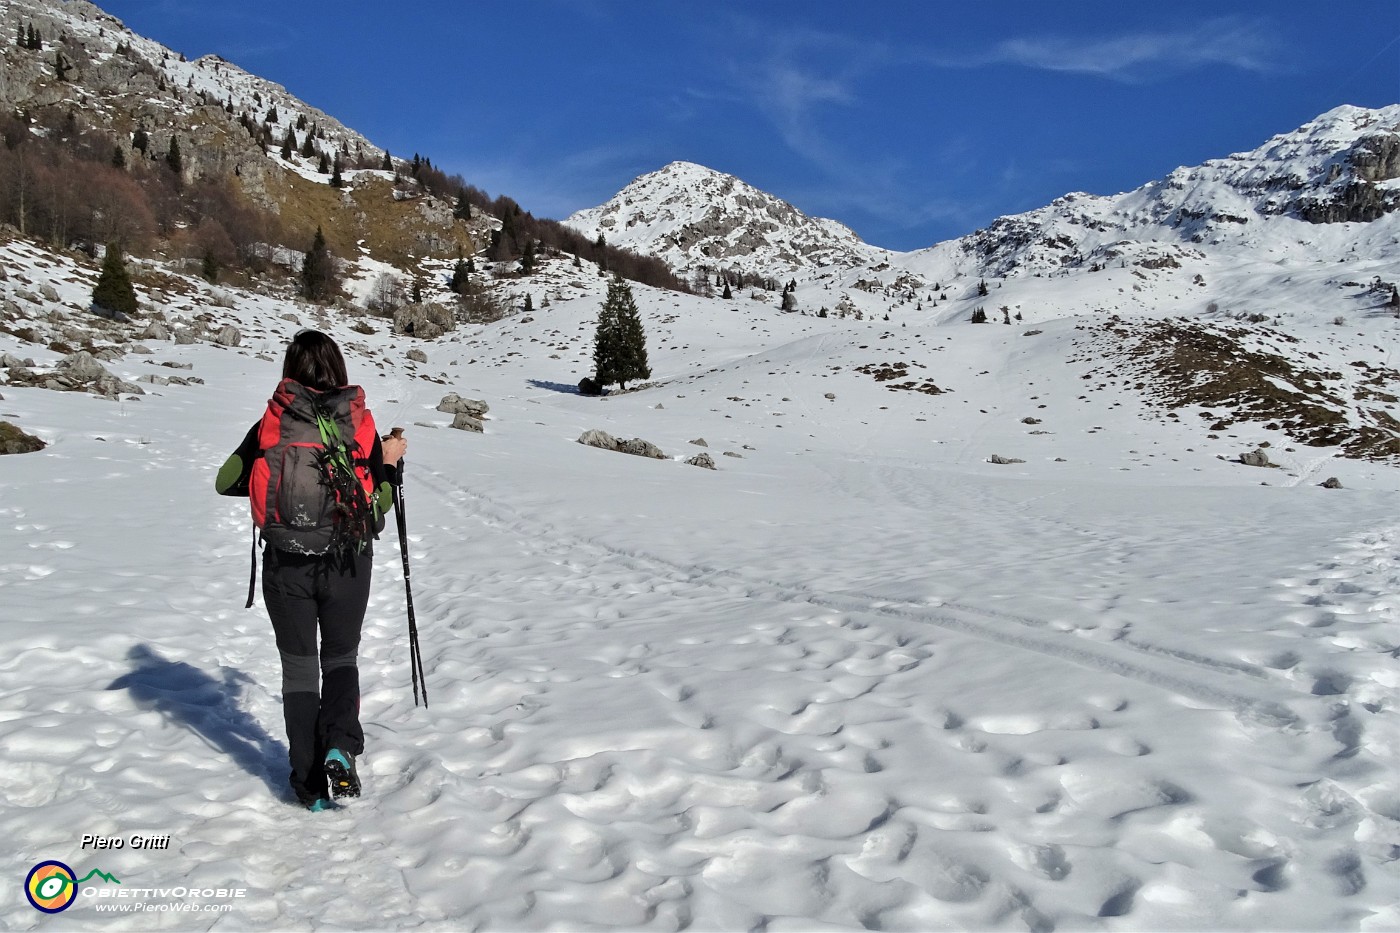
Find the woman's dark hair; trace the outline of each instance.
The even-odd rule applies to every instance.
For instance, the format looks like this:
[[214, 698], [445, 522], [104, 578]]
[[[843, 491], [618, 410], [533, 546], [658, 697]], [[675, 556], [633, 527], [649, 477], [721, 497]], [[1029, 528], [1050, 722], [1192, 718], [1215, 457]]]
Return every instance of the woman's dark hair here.
[[326, 391], [347, 385], [349, 380], [344, 359], [338, 346], [332, 338], [321, 332], [313, 330], [301, 330], [292, 340], [287, 348], [282, 375], [314, 390]]

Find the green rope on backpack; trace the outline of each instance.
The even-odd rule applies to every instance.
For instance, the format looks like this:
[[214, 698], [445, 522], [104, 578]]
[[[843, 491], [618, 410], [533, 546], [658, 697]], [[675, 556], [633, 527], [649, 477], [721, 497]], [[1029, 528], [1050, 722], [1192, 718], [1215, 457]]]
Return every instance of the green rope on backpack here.
[[321, 472], [321, 483], [328, 487], [334, 518], [334, 529], [332, 533], [332, 550], [353, 550], [357, 553], [363, 553], [373, 536], [373, 509], [360, 479], [356, 473], [352, 457], [341, 436], [335, 421], [320, 403], [312, 404], [323, 449], [317, 453], [317, 462]]

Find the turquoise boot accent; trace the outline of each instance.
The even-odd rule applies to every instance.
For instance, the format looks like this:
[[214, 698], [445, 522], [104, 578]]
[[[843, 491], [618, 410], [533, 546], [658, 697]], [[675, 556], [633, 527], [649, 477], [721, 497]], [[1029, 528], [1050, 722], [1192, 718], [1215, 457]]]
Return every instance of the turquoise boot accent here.
[[329, 780], [332, 797], [336, 798], [351, 797], [359, 797], [361, 788], [355, 767], [354, 756], [339, 749], [331, 749], [327, 754], [324, 764], [324, 768]]

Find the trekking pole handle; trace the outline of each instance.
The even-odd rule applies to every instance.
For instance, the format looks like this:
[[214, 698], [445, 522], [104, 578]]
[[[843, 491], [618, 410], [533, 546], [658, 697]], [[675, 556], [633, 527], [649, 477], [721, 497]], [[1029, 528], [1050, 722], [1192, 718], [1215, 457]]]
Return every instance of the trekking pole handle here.
[[[396, 438], [401, 438], [404, 433], [404, 428], [396, 426], [391, 429], [389, 437]], [[404, 461], [401, 457], [395, 466], [399, 472], [401, 482]]]

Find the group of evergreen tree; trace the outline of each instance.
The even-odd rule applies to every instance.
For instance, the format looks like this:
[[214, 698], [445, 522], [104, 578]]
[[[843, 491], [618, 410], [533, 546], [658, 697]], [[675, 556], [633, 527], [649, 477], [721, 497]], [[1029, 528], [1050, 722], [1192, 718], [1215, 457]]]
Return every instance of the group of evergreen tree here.
[[114, 243], [127, 255], [140, 255], [160, 242], [168, 253], [200, 263], [206, 277], [228, 271], [240, 273], [269, 270], [267, 246], [307, 246], [285, 236], [280, 218], [248, 201], [233, 177], [217, 175], [186, 176], [187, 163], [177, 136], [156, 144], [144, 126], [138, 126], [130, 137], [117, 137], [86, 124], [75, 109], [53, 107], [28, 113], [0, 114], [0, 223], [12, 224], [21, 234], [65, 247], [77, 246], [96, 256], [105, 244]]
[[[0, 223], [12, 224], [23, 234], [66, 246], [78, 245], [93, 254], [140, 255], [157, 245], [194, 263], [207, 279], [272, 270], [273, 247], [305, 248], [276, 214], [261, 209], [243, 195], [235, 174], [212, 176], [192, 165], [176, 131], [157, 139], [142, 121], [126, 136], [83, 124], [79, 111], [66, 105], [0, 115]], [[508, 196], [493, 197], [436, 167], [428, 157], [415, 154], [412, 163], [395, 162], [388, 152], [326, 150], [313, 141], [326, 135], [303, 114], [281, 113], [279, 106], [256, 91], [237, 109], [232, 93], [225, 101], [192, 90], [193, 96], [245, 127], [250, 136], [274, 152], [279, 144], [322, 153], [322, 169], [332, 185], [344, 185], [344, 168], [403, 168], [426, 191], [453, 202], [456, 219], [478, 222], [483, 214], [497, 218], [501, 227], [487, 256], [498, 262], [518, 262], [521, 274], [531, 275], [544, 255], [573, 254], [575, 266], [590, 260], [602, 272], [676, 291], [690, 290], [662, 261], [611, 246], [601, 236], [591, 239], [558, 222], [534, 217]], [[323, 285], [325, 261], [308, 259], [299, 283], [304, 293], [324, 301], [336, 288]], [[127, 42], [117, 52], [162, 86], [168, 86], [160, 61], [148, 62]], [[45, 44], [33, 24], [20, 24], [13, 36], [24, 49], [42, 49]], [[457, 283], [461, 294], [476, 293], [464, 275]], [[308, 255], [314, 258], [324, 247], [324, 229]], [[60, 60], [60, 75], [72, 65]], [[79, 65], [88, 60], [76, 50]]]
[[731, 297], [734, 289], [755, 288], [776, 292], [780, 287], [779, 281], [771, 277], [727, 268], [722, 269], [706, 266], [701, 266], [699, 272], [714, 276], [714, 287], [724, 289], [724, 297]]
[[619, 275], [615, 273], [609, 283], [607, 294], [597, 321], [594, 355], [595, 373], [593, 379], [600, 388], [617, 382], [625, 390], [627, 382], [650, 378], [651, 373], [648, 362], [644, 329], [630, 285]]
[[37, 31], [32, 23], [27, 25], [22, 24], [18, 26], [16, 44], [19, 48], [32, 51], [41, 51], [43, 47], [42, 37]]
[[[601, 270], [620, 273], [625, 279], [674, 291], [690, 292], [690, 288], [661, 260], [609, 245], [601, 237], [591, 240], [558, 221], [534, 217], [510, 197], [503, 195], [492, 198], [482, 190], [465, 182], [460, 175], [448, 175], [434, 165], [428, 157], [416, 153], [412, 162], [406, 163], [410, 175], [425, 192], [453, 203], [453, 216], [464, 221], [483, 214], [497, 218], [501, 226], [493, 232], [486, 253], [488, 261], [506, 263], [524, 260], [523, 274], [531, 274], [536, 258], [544, 251], [571, 254], [595, 263]], [[384, 169], [393, 164], [386, 153]]]

